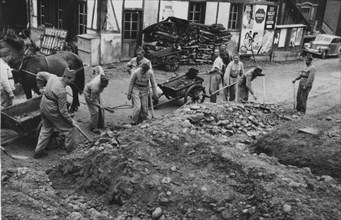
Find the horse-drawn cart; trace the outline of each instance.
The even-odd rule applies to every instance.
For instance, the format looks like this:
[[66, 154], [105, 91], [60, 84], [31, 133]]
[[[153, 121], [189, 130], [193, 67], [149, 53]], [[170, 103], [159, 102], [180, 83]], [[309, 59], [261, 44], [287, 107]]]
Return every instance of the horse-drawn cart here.
[[38, 96], [24, 102], [10, 106], [1, 110], [1, 128], [13, 130], [17, 132], [18, 134], [26, 136], [35, 135], [39, 127], [41, 121], [40, 108], [40, 103], [42, 96]]
[[[185, 74], [178, 77], [173, 78], [163, 83], [159, 84], [158, 85], [167, 99], [170, 99], [167, 103], [176, 100], [183, 98], [185, 103], [203, 103], [206, 97], [206, 93], [205, 88], [202, 84], [204, 80], [203, 78], [197, 76], [189, 78], [186, 74]], [[165, 103], [160, 103], [162, 104], [156, 105], [159, 106], [165, 104]]]

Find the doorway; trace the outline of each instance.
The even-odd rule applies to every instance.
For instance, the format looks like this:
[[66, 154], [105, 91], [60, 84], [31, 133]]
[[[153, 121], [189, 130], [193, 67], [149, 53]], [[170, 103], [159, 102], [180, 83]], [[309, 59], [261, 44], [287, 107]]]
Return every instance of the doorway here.
[[121, 60], [126, 60], [130, 59], [135, 56], [135, 51], [138, 45], [140, 45], [142, 41], [142, 11], [138, 10], [125, 10], [123, 16], [123, 31], [122, 56]]

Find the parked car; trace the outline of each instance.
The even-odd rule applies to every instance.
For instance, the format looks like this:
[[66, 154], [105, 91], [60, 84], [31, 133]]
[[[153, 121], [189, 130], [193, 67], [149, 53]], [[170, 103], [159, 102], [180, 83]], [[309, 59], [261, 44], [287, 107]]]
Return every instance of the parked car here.
[[332, 35], [326, 34], [320, 34], [316, 36], [315, 40], [309, 43], [304, 44], [304, 46], [303, 53], [308, 54], [308, 53], [317, 55], [321, 56], [322, 60], [328, 56], [341, 56], [341, 37], [339, 36]]

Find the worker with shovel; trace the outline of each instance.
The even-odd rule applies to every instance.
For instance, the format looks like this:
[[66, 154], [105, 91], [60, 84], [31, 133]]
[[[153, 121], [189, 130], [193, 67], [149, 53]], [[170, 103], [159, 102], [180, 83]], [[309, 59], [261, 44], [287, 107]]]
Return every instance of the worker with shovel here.
[[39, 72], [36, 77], [37, 85], [40, 92], [43, 96], [41, 100], [40, 107], [41, 112], [42, 126], [39, 136], [37, 145], [35, 151], [34, 158], [39, 158], [47, 156], [45, 149], [50, 141], [51, 135], [56, 127], [65, 137], [65, 144], [67, 153], [74, 151], [76, 129], [73, 121], [67, 109], [67, 95], [66, 86], [72, 84], [76, 77], [76, 71], [66, 68], [61, 78], [53, 74], [46, 72]]
[[252, 69], [251, 69], [244, 74], [242, 76], [238, 81], [237, 86], [238, 84], [237, 97], [237, 101], [240, 102], [248, 102], [249, 95], [249, 91], [253, 96], [256, 101], [257, 99], [253, 90], [251, 82], [259, 76], [263, 76], [266, 75], [262, 73], [262, 68], [258, 66]]
[[296, 80], [300, 80], [299, 85], [299, 87], [297, 93], [297, 103], [296, 107], [297, 111], [299, 111], [305, 113], [306, 111], [307, 101], [309, 93], [312, 87], [312, 85], [314, 81], [316, 71], [315, 67], [312, 63], [313, 58], [311, 56], [307, 56], [305, 61], [306, 65], [300, 73], [291, 83], [295, 83]]
[[90, 130], [95, 133], [100, 133], [99, 129], [105, 127], [104, 120], [105, 119], [103, 103], [101, 98], [100, 95], [103, 91], [108, 85], [109, 81], [109, 78], [105, 75], [98, 75], [94, 78], [85, 86], [84, 93], [85, 100], [87, 104], [90, 114]]
[[236, 93], [237, 87], [236, 83], [237, 83], [239, 78], [244, 74], [244, 66], [242, 62], [241, 63], [240, 58], [238, 54], [235, 54], [233, 57], [233, 61], [230, 62], [227, 66], [224, 74], [224, 78], [225, 86], [228, 85], [232, 85], [227, 89], [228, 91], [229, 97], [229, 101], [234, 101], [236, 97]]
[[135, 125], [147, 119], [148, 115], [148, 103], [149, 85], [151, 84], [152, 89], [153, 93], [153, 100], [158, 100], [156, 85], [154, 73], [150, 70], [150, 66], [146, 63], [144, 63], [141, 68], [136, 69], [132, 74], [130, 80], [127, 98], [128, 100], [132, 100], [134, 109], [133, 107], [132, 125]]

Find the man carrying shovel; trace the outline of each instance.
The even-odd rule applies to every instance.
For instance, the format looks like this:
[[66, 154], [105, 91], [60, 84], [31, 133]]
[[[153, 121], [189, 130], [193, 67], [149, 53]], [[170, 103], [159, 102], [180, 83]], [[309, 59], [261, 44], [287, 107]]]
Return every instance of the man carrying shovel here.
[[233, 57], [233, 61], [230, 62], [226, 68], [225, 75], [224, 73], [224, 78], [225, 86], [228, 85], [232, 85], [227, 89], [228, 91], [229, 97], [229, 101], [234, 101], [236, 97], [237, 84], [238, 80], [244, 73], [244, 66], [242, 62], [241, 62], [238, 54], [235, 54]]
[[150, 67], [148, 64], [144, 63], [141, 68], [136, 69], [132, 74], [129, 85], [127, 99], [130, 100], [132, 99], [133, 105], [134, 106], [133, 111], [132, 120], [131, 124], [136, 125], [147, 119], [148, 115], [148, 103], [149, 85], [151, 84], [152, 89], [153, 93], [153, 100], [158, 100], [156, 85], [154, 73], [150, 71]]
[[104, 127], [105, 126], [104, 121], [105, 117], [104, 114], [104, 110], [103, 103], [101, 99], [100, 95], [107, 86], [108, 86], [109, 81], [108, 76], [100, 74], [102, 75], [98, 75], [89, 82], [85, 87], [84, 91], [84, 95], [90, 114], [90, 120], [91, 118], [90, 126], [90, 130], [95, 133], [99, 133], [99, 129]]

